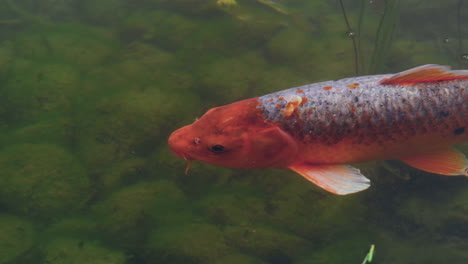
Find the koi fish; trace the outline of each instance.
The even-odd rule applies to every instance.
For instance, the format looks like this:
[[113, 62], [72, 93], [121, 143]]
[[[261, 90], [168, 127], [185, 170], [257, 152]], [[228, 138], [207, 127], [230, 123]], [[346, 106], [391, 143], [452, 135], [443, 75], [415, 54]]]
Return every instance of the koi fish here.
[[174, 154], [189, 161], [196, 160], [227, 167], [252, 169], [265, 168], [290, 169], [329, 192], [341, 195], [362, 191], [370, 186], [370, 181], [357, 169], [347, 164], [381, 160], [396, 159], [423, 171], [444, 175], [468, 175], [468, 161], [464, 154], [451, 147], [456, 144], [468, 141], [468, 70], [451, 70], [447, 67], [436, 65], [423, 65], [400, 73], [354, 77], [305, 85], [211, 109], [192, 124], [183, 127], [171, 133], [168, 143]]

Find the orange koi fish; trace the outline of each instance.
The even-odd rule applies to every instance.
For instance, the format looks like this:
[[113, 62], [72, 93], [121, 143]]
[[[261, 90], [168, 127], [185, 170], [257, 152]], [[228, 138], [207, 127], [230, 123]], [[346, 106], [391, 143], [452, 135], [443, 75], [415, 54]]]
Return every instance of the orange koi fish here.
[[347, 164], [378, 160], [397, 159], [420, 170], [443, 175], [468, 175], [468, 159], [461, 153], [451, 147], [456, 144], [468, 141], [468, 70], [451, 70], [447, 67], [436, 65], [424, 65], [400, 73], [355, 77], [305, 85], [211, 109], [192, 124], [181, 128], [172, 133], [169, 139], [170, 148], [174, 154], [187, 160], [199, 160], [216, 165], [238, 168], [276, 168], [292, 170], [329, 192], [342, 195], [357, 192], [369, 188], [370, 182], [359, 170]]

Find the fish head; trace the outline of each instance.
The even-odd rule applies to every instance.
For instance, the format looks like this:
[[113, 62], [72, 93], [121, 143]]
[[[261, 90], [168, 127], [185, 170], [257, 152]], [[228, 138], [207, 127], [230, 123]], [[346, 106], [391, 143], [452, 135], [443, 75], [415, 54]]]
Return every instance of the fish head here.
[[284, 167], [291, 162], [297, 153], [297, 145], [294, 139], [277, 125], [265, 121], [257, 106], [259, 101], [251, 99], [211, 109], [192, 124], [183, 127], [173, 132], [170, 136], [168, 142], [171, 149], [174, 154], [186, 160], [197, 160], [216, 165], [235, 168], [251, 168]]

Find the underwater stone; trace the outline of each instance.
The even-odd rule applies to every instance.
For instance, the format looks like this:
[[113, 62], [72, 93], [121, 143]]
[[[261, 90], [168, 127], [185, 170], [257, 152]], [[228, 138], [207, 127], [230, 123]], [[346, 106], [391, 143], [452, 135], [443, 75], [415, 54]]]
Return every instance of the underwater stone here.
[[111, 31], [107, 31], [99, 28], [86, 26], [75, 24], [59, 24], [42, 28], [32, 27], [22, 32], [14, 41], [10, 43], [16, 52], [16, 55], [30, 59], [35, 59], [51, 61], [51, 59], [68, 63], [86, 69], [91, 66], [99, 64], [115, 52], [118, 44], [115, 40]]
[[14, 53], [13, 48], [7, 46], [1, 45], [0, 48], [0, 76], [5, 76], [3, 75], [7, 73], [10, 63], [11, 64], [14, 59]]
[[33, 244], [34, 231], [33, 228], [32, 223], [18, 217], [11, 215], [4, 214], [0, 214], [0, 264], [14, 263], [14, 259], [20, 256], [28, 250]]
[[125, 0], [83, 0], [79, 2], [81, 13], [86, 19], [96, 24], [101, 25], [111, 25], [119, 23], [126, 16], [129, 11], [129, 9]]
[[30, 144], [31, 143], [43, 143], [59, 145], [67, 145], [73, 137], [73, 129], [74, 124], [73, 121], [67, 118], [54, 118], [52, 119], [41, 119], [37, 122], [27, 124], [21, 127], [0, 135], [0, 143], [4, 146], [11, 144], [13, 142], [18, 142]]
[[226, 239], [226, 243], [242, 251], [259, 257], [270, 263], [274, 259], [283, 259], [283, 263], [294, 263], [294, 258], [307, 252], [312, 248], [313, 248], [312, 243], [300, 237], [269, 227], [258, 225], [252, 225], [248, 226], [228, 226], [223, 229]]
[[200, 29], [199, 21], [193, 21], [176, 13], [172, 13], [165, 11], [159, 10], [157, 11], [138, 11], [128, 16], [118, 28], [119, 36], [125, 41], [133, 41], [138, 40], [152, 43], [166, 50], [173, 51], [190, 44], [199, 37]]
[[43, 10], [46, 10], [48, 16], [53, 18], [56, 19], [69, 20], [71, 16], [72, 17], [76, 16], [77, 14], [76, 10], [75, 9], [75, 1], [73, 0], [63, 0], [59, 1], [53, 0], [47, 0], [45, 1], [41, 1]]
[[[355, 227], [355, 232], [344, 234], [341, 236], [330, 239], [326, 242], [317, 244], [316, 246], [311, 248], [308, 252], [300, 257], [300, 260], [294, 263], [301, 264], [332, 264], [355, 263], [360, 263], [366, 254], [366, 250], [368, 250], [372, 241], [379, 241], [377, 248], [378, 256], [381, 257], [379, 248], [383, 248], [380, 242], [381, 238], [373, 233], [374, 231], [371, 226]], [[404, 262], [394, 262], [399, 264]]]
[[115, 92], [116, 88], [121, 88], [127, 90], [130, 86], [134, 89], [143, 89], [143, 87], [149, 87], [157, 85], [159, 89], [170, 91], [179, 90], [186, 90], [190, 85], [192, 81], [189, 77], [188, 81], [185, 73], [173, 65], [178, 61], [171, 53], [157, 48], [151, 45], [139, 42], [134, 42], [126, 48], [121, 51], [112, 64], [99, 67], [90, 71], [90, 75], [97, 76], [105, 82]]
[[191, 223], [182, 225], [164, 226], [153, 231], [150, 236], [146, 245], [147, 251], [145, 258], [149, 261], [165, 263], [204, 263], [211, 264], [220, 263], [219, 260], [234, 252], [226, 243], [222, 231], [213, 225], [202, 223], [199, 220], [198, 223]]
[[187, 15], [199, 17], [210, 17], [220, 15], [222, 14], [216, 5], [216, 1], [198, 0], [161, 0], [162, 4], [163, 5], [171, 10]]
[[[423, 231], [419, 230], [413, 226], [411, 229], [411, 236], [398, 234], [403, 229], [400, 227], [392, 233], [387, 230], [380, 229], [377, 237], [379, 242], [376, 246], [376, 257], [390, 261], [392, 263], [407, 264], [422, 263], [426, 264], [453, 263], [465, 263], [468, 258], [468, 253], [466, 249], [466, 239], [458, 240], [459, 244], [457, 245], [457, 240], [453, 240], [453, 238], [445, 237], [438, 239], [434, 238], [432, 234], [428, 234]], [[336, 264], [340, 264], [344, 262], [336, 262]], [[379, 248], [386, 249], [379, 251]], [[328, 264], [330, 262], [324, 262], [324, 264]]]
[[[183, 118], [194, 118], [191, 114], [199, 105], [199, 100], [189, 92], [182, 95], [163, 91], [153, 86], [140, 90], [130, 91], [105, 98], [93, 104], [94, 109], [83, 113], [83, 119], [80, 125], [79, 146], [79, 151], [90, 169], [101, 173], [105, 167], [115, 162], [151, 153], [161, 143], [156, 140], [172, 127], [172, 123]], [[94, 118], [86, 118], [90, 116]]]
[[244, 254], [239, 253], [235, 253], [235, 254], [228, 255], [224, 257], [217, 259], [217, 263], [228, 264], [241, 264], [239, 263], [246, 264], [258, 264], [277, 263], [275, 262], [265, 262], [258, 258]]
[[0, 100], [6, 112], [5, 120], [16, 122], [21, 121], [30, 121], [47, 116], [61, 116], [71, 110], [76, 94], [76, 89], [79, 83], [79, 72], [73, 66], [68, 64], [52, 63], [48, 64], [35, 62], [27, 60], [18, 59], [13, 62], [10, 68], [10, 73], [6, 80], [3, 95]]
[[128, 185], [129, 182], [133, 182], [138, 181], [139, 178], [143, 178], [146, 167], [147, 160], [142, 158], [129, 158], [111, 166], [108, 170], [99, 177], [99, 180], [102, 191], [107, 192], [114, 190], [124, 185]]
[[263, 70], [267, 67], [267, 63], [259, 53], [253, 52], [248, 52], [234, 57], [218, 60], [208, 64], [201, 65], [200, 70], [197, 74], [199, 77], [199, 86], [204, 88], [198, 92], [202, 93], [203, 97], [215, 99], [218, 103], [220, 100], [227, 103], [244, 98], [253, 97], [255, 94], [255, 87], [260, 80], [258, 76], [262, 76]]
[[46, 243], [42, 249], [44, 256], [44, 263], [55, 264], [81, 264], [85, 263], [100, 264], [125, 264], [127, 258], [124, 253], [107, 248], [99, 244], [98, 242], [71, 238], [61, 237], [63, 238], [56, 238]]
[[70, 237], [87, 239], [97, 237], [98, 233], [96, 220], [89, 216], [77, 215], [78, 216], [67, 217], [59, 219], [51, 224], [44, 230], [41, 233], [41, 237], [45, 237], [49, 238], [51, 237], [68, 236]]
[[141, 182], [129, 186], [115, 192], [105, 199], [93, 206], [93, 211], [98, 218], [98, 227], [108, 239], [110, 243], [129, 249], [136, 247], [145, 241], [149, 228], [154, 220], [150, 215], [163, 215], [174, 210], [178, 210], [185, 202], [185, 198], [183, 194], [174, 183], [164, 180], [155, 181]]
[[53, 145], [43, 144], [21, 144], [8, 147], [0, 151], [0, 166], [2, 170], [0, 173], [0, 201], [3, 206], [11, 210], [22, 214], [50, 219], [64, 214], [68, 214], [84, 206], [85, 202], [89, 199], [91, 190], [91, 184], [89, 179], [80, 163], [75, 158], [75, 157], [63, 149]]
[[8, 42], [7, 41], [7, 45], [13, 49], [14, 49], [16, 55], [20, 56], [24, 58], [44, 58], [50, 55], [50, 51], [47, 46], [44, 42], [43, 35], [38, 34], [34, 34], [30, 32], [23, 34], [18, 34], [14, 41]]
[[323, 191], [302, 178], [293, 177], [297, 175], [282, 172], [282, 182], [265, 177], [263, 181], [263, 186], [269, 186], [273, 184], [279, 184], [266, 199], [266, 211], [268, 214], [266, 218], [261, 220], [270, 225], [283, 227], [287, 231], [301, 236], [310, 238], [317, 237], [332, 237], [344, 232], [352, 232], [355, 226], [361, 225], [365, 225], [365, 217], [367, 214], [363, 195], [342, 196], [323, 194]]
[[221, 226], [229, 226], [233, 225], [238, 226], [248, 226], [257, 223], [259, 218], [265, 218], [267, 213], [264, 210], [265, 205], [264, 200], [243, 194], [229, 193], [224, 192], [219, 194], [213, 194], [205, 196], [197, 203], [200, 208], [199, 210], [214, 223]]
[[[468, 222], [468, 188], [462, 184], [465, 179], [461, 178], [450, 179], [453, 181], [460, 181], [457, 187], [447, 192], [447, 188], [438, 189], [427, 193], [420, 192], [406, 198], [396, 209], [397, 216], [405, 218], [409, 230], [411, 226], [417, 226], [427, 234], [435, 236], [443, 235], [447, 237], [451, 237], [453, 242], [459, 239], [466, 238], [468, 234], [468, 230], [467, 226]], [[428, 177], [426, 174], [420, 177]], [[454, 188], [448, 185], [448, 188]]]

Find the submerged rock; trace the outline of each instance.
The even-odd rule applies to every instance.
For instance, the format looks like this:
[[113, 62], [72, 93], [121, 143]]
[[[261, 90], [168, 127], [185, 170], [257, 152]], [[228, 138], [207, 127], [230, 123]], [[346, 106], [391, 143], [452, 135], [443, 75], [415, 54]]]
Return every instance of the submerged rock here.
[[101, 245], [97, 242], [63, 237], [64, 238], [57, 238], [50, 241], [45, 244], [42, 249], [45, 263], [56, 264], [80, 264], [84, 263], [101, 264], [125, 264], [127, 258], [124, 253], [107, 248]]
[[192, 112], [198, 101], [190, 92], [182, 96], [163, 91], [156, 87], [149, 87], [142, 90], [130, 91], [105, 98], [96, 103], [95, 109], [85, 115], [93, 117], [89, 119], [83, 116], [79, 137], [80, 147], [79, 151], [86, 163], [92, 171], [102, 173], [106, 166], [125, 159], [148, 154], [162, 142], [157, 141], [173, 122], [183, 117], [190, 117], [188, 113]]
[[157, 262], [166, 263], [220, 263], [218, 260], [230, 255], [234, 252], [227, 244], [224, 238], [223, 232], [215, 226], [204, 223], [189, 223], [189, 224], [169, 226], [157, 229], [151, 233], [146, 248], [147, 251], [145, 259]]
[[13, 211], [33, 217], [38, 216], [44, 218], [54, 218], [60, 216], [69, 214], [84, 206], [86, 201], [89, 199], [91, 191], [91, 183], [84, 169], [74, 156], [63, 149], [53, 145], [41, 144], [21, 144], [8, 147], [0, 151], [0, 166], [2, 170], [0, 173], [0, 203], [5, 207]]
[[[181, 191], [172, 182], [161, 180], [157, 181], [141, 182], [124, 188], [111, 194], [108, 198], [102, 200], [93, 207], [98, 223], [98, 227], [110, 243], [129, 249], [133, 249], [140, 246], [146, 240], [148, 233], [148, 228], [154, 224], [155, 218], [162, 217], [174, 210], [179, 210], [184, 202], [185, 198]], [[155, 215], [155, 217], [150, 216]]]
[[33, 242], [34, 234], [34, 230], [32, 224], [28, 221], [24, 219], [11, 215], [4, 214], [0, 214], [0, 264], [13, 263], [14, 259], [20, 256], [33, 246]]
[[31, 60], [17, 59], [10, 66], [10, 75], [7, 77], [1, 102], [5, 110], [4, 119], [15, 123], [36, 121], [42, 118], [47, 118], [61, 116], [72, 111], [72, 106], [76, 98], [80, 75], [76, 68], [69, 64], [36, 62]]
[[256, 225], [252, 226], [232, 226], [224, 228], [224, 233], [227, 243], [243, 252], [244, 252], [258, 256], [270, 264], [276, 260], [281, 260], [281, 263], [294, 263], [294, 259], [298, 256], [313, 249], [312, 243], [298, 236], [268, 227]]
[[36, 59], [48, 61], [52, 59], [71, 64], [83, 69], [101, 63], [116, 51], [118, 45], [113, 37], [113, 33], [108, 30], [76, 24], [56, 24], [58, 25], [39, 27], [32, 27], [28, 30], [24, 30], [14, 41], [10, 43], [15, 50], [17, 56], [32, 59]]
[[224, 257], [219, 258], [216, 263], [231, 264], [238, 264], [240, 263], [245, 264], [265, 264], [270, 263], [264, 261], [259, 258], [256, 258], [255, 256], [239, 253], [233, 253], [235, 254], [228, 255]]
[[267, 63], [259, 53], [253, 52], [248, 52], [234, 57], [217, 60], [212, 63], [202, 65], [197, 75], [199, 76], [199, 87], [204, 88], [198, 92], [205, 98], [216, 100], [218, 102], [229, 102], [255, 96], [255, 89], [262, 79], [263, 70], [267, 67]]

